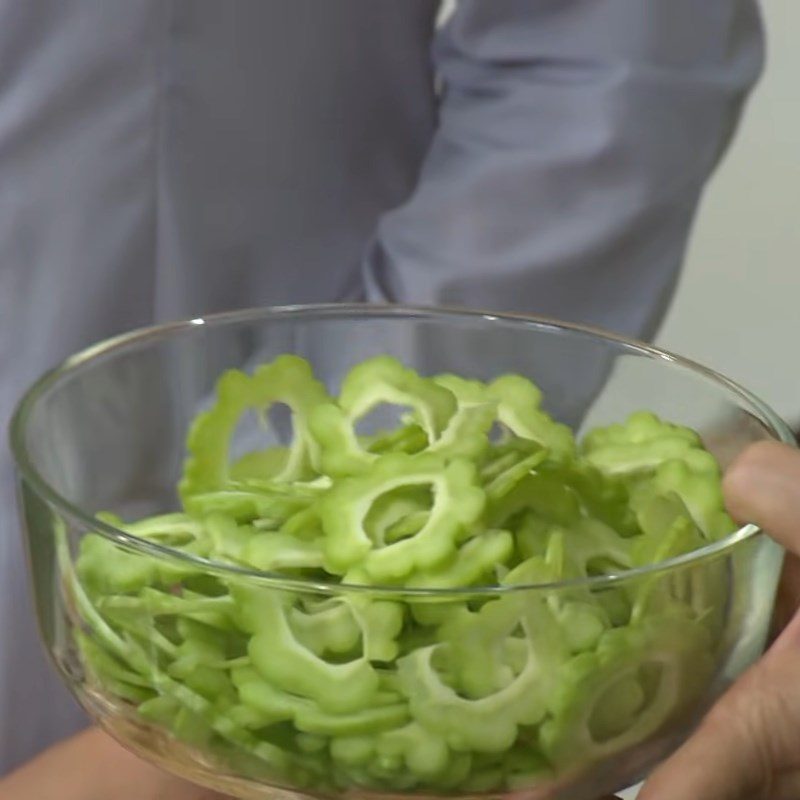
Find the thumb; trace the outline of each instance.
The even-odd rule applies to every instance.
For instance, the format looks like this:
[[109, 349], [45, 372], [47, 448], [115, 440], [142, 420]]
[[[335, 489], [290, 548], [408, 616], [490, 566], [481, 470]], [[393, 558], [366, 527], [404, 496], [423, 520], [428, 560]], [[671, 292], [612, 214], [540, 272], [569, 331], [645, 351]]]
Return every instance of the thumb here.
[[761, 442], [748, 448], [738, 457], [727, 471], [723, 484], [726, 504], [731, 514], [741, 522], [755, 523], [792, 553], [800, 554], [800, 452], [790, 446], [774, 442]]
[[724, 482], [725, 500], [731, 514], [741, 521], [756, 523], [789, 551], [784, 566], [784, 571], [777, 595], [774, 622], [776, 631], [782, 630], [800, 606], [800, 519], [800, 452], [786, 445], [773, 442], [763, 442], [748, 448], [727, 471]]

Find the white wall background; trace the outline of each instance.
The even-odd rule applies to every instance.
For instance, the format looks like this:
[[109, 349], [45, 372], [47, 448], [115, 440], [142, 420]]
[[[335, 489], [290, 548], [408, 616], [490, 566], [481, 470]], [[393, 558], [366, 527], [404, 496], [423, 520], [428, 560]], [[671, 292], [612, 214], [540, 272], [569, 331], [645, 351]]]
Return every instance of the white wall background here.
[[685, 272], [674, 305], [658, 340], [663, 346], [707, 364], [741, 383], [762, 397], [791, 423], [800, 423], [800, 48], [796, 42], [800, 24], [800, 0], [762, 0], [768, 33], [769, 53], [766, 73], [752, 98], [737, 139], [709, 187], [692, 238]]

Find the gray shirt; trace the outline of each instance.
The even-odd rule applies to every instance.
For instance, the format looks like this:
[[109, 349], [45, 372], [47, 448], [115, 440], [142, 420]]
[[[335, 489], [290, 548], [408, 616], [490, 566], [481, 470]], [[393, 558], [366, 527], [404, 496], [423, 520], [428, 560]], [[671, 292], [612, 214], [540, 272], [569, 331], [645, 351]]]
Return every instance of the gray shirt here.
[[[656, 330], [672, 291], [701, 189], [731, 137], [744, 97], [758, 75], [762, 56], [760, 26], [753, 0], [462, 0], [446, 27], [436, 29], [437, 0], [0, 0], [0, 425], [25, 386], [49, 365], [93, 341], [142, 324], [244, 306], [358, 299], [472, 306], [545, 314], [647, 338]], [[0, 772], [80, 724], [82, 720], [41, 654], [27, 600], [25, 571], [13, 509], [9, 458], [3, 447], [0, 463]]]

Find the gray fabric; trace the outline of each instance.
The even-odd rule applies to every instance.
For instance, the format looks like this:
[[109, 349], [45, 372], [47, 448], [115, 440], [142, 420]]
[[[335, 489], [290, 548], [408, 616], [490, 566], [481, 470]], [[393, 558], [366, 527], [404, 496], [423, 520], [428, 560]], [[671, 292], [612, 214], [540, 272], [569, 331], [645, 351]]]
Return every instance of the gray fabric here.
[[[700, 190], [731, 136], [743, 99], [760, 70], [761, 32], [752, 0], [465, 0], [439, 36], [435, 35], [436, 0], [0, 0], [0, 424], [5, 424], [18, 393], [42, 370], [78, 348], [119, 331], [155, 321], [244, 306], [353, 299], [455, 304], [543, 313], [646, 337], [654, 333], [673, 288]], [[0, 772], [81, 723], [78, 715], [42, 656], [24, 597], [24, 568], [11, 500], [9, 460], [3, 449], [0, 462]], [[446, 90], [440, 103], [434, 90], [434, 70], [440, 73]]]

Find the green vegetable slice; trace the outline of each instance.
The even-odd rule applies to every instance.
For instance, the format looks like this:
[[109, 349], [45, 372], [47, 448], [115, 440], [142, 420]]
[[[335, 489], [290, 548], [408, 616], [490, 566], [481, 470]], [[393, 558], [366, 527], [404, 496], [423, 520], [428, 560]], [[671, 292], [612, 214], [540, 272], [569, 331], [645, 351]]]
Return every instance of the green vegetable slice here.
[[231, 466], [229, 462], [229, 446], [237, 424], [245, 411], [254, 410], [263, 414], [275, 403], [285, 403], [291, 410], [295, 436], [284, 465], [278, 473], [267, 476], [277, 481], [286, 482], [301, 480], [312, 473], [311, 467], [315, 443], [308, 430], [308, 421], [313, 409], [330, 400], [323, 385], [315, 379], [307, 362], [295, 356], [283, 355], [256, 370], [252, 377], [235, 370], [225, 373], [217, 383], [217, 399], [213, 407], [197, 416], [192, 424], [187, 441], [189, 453], [180, 487], [181, 496], [185, 499], [197, 494], [222, 489], [231, 478]]
[[[375, 462], [368, 475], [343, 479], [332, 488], [320, 502], [320, 515], [325, 533], [326, 568], [333, 573], [342, 574], [359, 564], [374, 582], [390, 581], [405, 577], [414, 571], [435, 568], [455, 553], [458, 541], [479, 518], [485, 504], [485, 495], [477, 485], [474, 465], [462, 459], [447, 462], [434, 455], [409, 456], [392, 453]], [[407, 538], [391, 543], [372, 539], [365, 526], [365, 520], [373, 503], [382, 495], [400, 488], [427, 485], [433, 488], [433, 502], [427, 520], [417, 532]]]
[[550, 718], [542, 724], [540, 736], [543, 751], [554, 765], [576, 767], [584, 763], [595, 762], [645, 740], [656, 733], [673, 718], [679, 716], [702, 692], [713, 671], [712, 647], [706, 629], [691, 621], [667, 613], [663, 618], [649, 620], [641, 625], [609, 631], [604, 635], [596, 652], [579, 654], [562, 667], [558, 683], [548, 701]]
[[596, 428], [585, 436], [582, 443], [583, 454], [589, 463], [607, 475], [630, 475], [651, 470], [666, 460], [684, 457], [691, 451], [702, 447], [698, 434], [688, 428], [663, 421], [651, 412], [636, 412], [623, 424], [616, 424], [603, 428]]
[[349, 662], [335, 663], [326, 661], [299, 641], [290, 624], [287, 607], [292, 598], [287, 594], [268, 589], [261, 590], [237, 585], [231, 588], [239, 606], [241, 623], [251, 635], [248, 652], [254, 668], [265, 680], [279, 689], [312, 700], [325, 710], [334, 713], [349, 712], [370, 705], [379, 689], [379, 675], [363, 654]]
[[541, 407], [542, 395], [540, 390], [530, 381], [518, 375], [507, 375], [496, 379], [488, 386], [489, 396], [498, 403], [498, 420], [518, 437], [534, 441], [546, 448], [557, 458], [566, 458], [572, 456], [575, 450], [573, 434], [568, 426], [554, 421]]
[[429, 379], [425, 379], [403, 366], [398, 360], [383, 355], [366, 361], [353, 368], [343, 383], [338, 403], [328, 403], [314, 410], [311, 419], [311, 428], [319, 445], [322, 469], [325, 473], [335, 476], [357, 475], [368, 470], [379, 455], [364, 448], [355, 431], [355, 424], [380, 404], [411, 407], [429, 444], [436, 443], [456, 411], [456, 401], [452, 393]]

